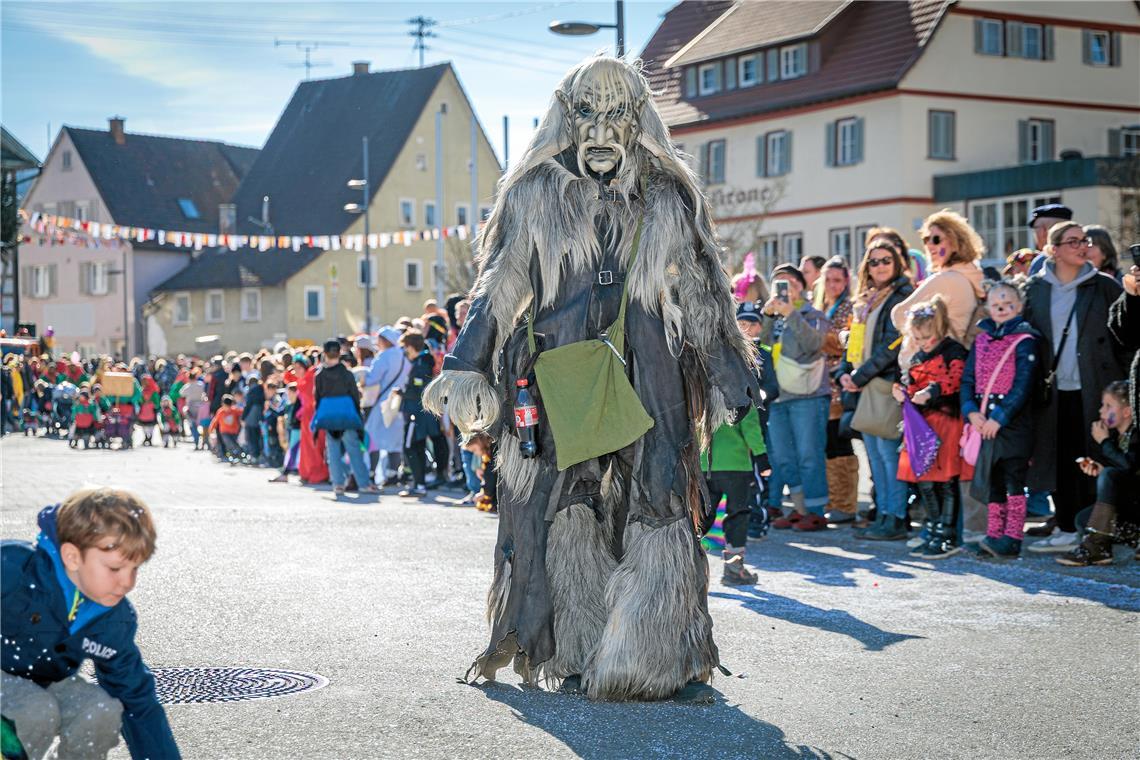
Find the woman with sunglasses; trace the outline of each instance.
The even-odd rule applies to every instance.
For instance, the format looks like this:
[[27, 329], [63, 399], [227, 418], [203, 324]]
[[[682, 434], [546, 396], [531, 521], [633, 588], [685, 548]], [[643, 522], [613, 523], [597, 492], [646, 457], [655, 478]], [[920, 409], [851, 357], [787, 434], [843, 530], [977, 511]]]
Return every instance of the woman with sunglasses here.
[[[893, 309], [914, 292], [907, 270], [903, 252], [888, 239], [880, 237], [871, 240], [858, 270], [853, 299], [853, 311], [845, 357], [836, 372], [842, 389], [856, 398], [873, 380], [888, 390], [899, 378], [899, 332], [889, 317]], [[862, 535], [873, 540], [901, 540], [907, 537], [906, 504], [906, 486], [897, 479], [899, 436], [878, 436], [863, 431], [862, 437], [871, 469], [877, 505], [876, 520]]]
[[1077, 513], [1095, 501], [1094, 481], [1082, 475], [1076, 460], [1097, 450], [1091, 437], [1091, 423], [1099, 418], [1102, 389], [1126, 376], [1125, 363], [1119, 347], [1108, 331], [1109, 308], [1123, 290], [1113, 277], [1100, 272], [1088, 260], [1089, 240], [1080, 224], [1070, 221], [1057, 223], [1049, 229], [1046, 266], [1029, 280], [1023, 317], [1045, 338], [1048, 348], [1040, 375], [1046, 379], [1048, 391], [1035, 411], [1035, 449], [1029, 463], [1028, 486], [1031, 491], [1052, 491], [1056, 524], [1051, 536], [1028, 547], [1033, 552], [1069, 552], [1080, 542], [1075, 523]]
[[[984, 243], [978, 234], [961, 215], [949, 209], [944, 209], [926, 217], [921, 230], [922, 243], [930, 263], [931, 273], [906, 300], [891, 310], [891, 320], [900, 331], [905, 323], [908, 309], [916, 303], [931, 301], [935, 295], [941, 295], [948, 308], [950, 335], [969, 349], [972, 343], [975, 324], [985, 315], [979, 312], [979, 305], [984, 299], [984, 275], [977, 262], [984, 253]], [[917, 348], [908, 340], [904, 340], [899, 356], [900, 366], [906, 367]]]

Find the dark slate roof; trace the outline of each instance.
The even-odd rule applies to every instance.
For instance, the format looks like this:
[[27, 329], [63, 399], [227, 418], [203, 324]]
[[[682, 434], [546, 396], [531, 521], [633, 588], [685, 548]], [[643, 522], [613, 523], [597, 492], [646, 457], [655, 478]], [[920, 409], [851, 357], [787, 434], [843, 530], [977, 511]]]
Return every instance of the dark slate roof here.
[[302, 248], [299, 252], [272, 249], [264, 252], [248, 248], [232, 251], [226, 248], [204, 250], [190, 261], [187, 266], [153, 289], [154, 292], [269, 286], [281, 285], [324, 252], [315, 248]]
[[[219, 142], [139, 134], [126, 131], [124, 145], [117, 145], [109, 131], [64, 126], [116, 224], [157, 229], [210, 233], [218, 233], [218, 205], [229, 201], [258, 150]], [[192, 200], [200, 215], [199, 219], [187, 219], [178, 202], [182, 197]]]
[[0, 127], [0, 164], [6, 170], [19, 170], [37, 168], [40, 164], [35, 155], [5, 128]]
[[744, 52], [818, 32], [823, 24], [851, 0], [764, 0], [764, 2], [738, 2], [704, 30], [669, 63], [673, 66], [688, 64], [711, 59], [731, 53]]
[[303, 82], [297, 88], [236, 195], [238, 230], [253, 235], [263, 231], [248, 221], [250, 217], [261, 219], [262, 196], [270, 196], [269, 219], [275, 234], [341, 234], [355, 218], [343, 210], [344, 204], [359, 201], [361, 192], [345, 187], [348, 180], [361, 177], [362, 136], [369, 137], [370, 180], [374, 190], [380, 187], [440, 79], [450, 68], [449, 62], [420, 69], [387, 71]]
[[[683, 97], [684, 65], [665, 66], [676, 53], [726, 12], [731, 3], [722, 3], [714, 14], [713, 4], [686, 0], [671, 10], [643, 52], [648, 77], [657, 93], [656, 102], [667, 125], [676, 127], [757, 114], [896, 87], [921, 53], [951, 0], [911, 0], [896, 2], [854, 1], [843, 6], [816, 35], [821, 49], [819, 68], [800, 78], [758, 85], [690, 99]], [[729, 13], [714, 31], [725, 40], [723, 56], [740, 50], [729, 34], [734, 16], [748, 17], [753, 24], [761, 23], [758, 16], [770, 3], [749, 3], [748, 13]], [[786, 12], [789, 7], [786, 3], [773, 3], [772, 11]], [[711, 56], [711, 51], [702, 47], [701, 57]], [[813, 3], [802, 3], [790, 7], [808, 7]]]

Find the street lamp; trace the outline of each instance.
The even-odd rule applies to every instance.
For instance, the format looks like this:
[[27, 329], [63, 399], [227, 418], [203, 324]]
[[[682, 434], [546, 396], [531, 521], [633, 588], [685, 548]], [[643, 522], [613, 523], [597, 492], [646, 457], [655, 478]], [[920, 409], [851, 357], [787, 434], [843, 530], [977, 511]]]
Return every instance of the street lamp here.
[[615, 7], [616, 23], [611, 24], [603, 23], [576, 21], [554, 21], [549, 24], [549, 29], [554, 33], [569, 36], [586, 36], [597, 32], [602, 29], [616, 29], [616, 56], [621, 59], [625, 54], [625, 38], [624, 5], [623, 0], [615, 0]]
[[363, 214], [364, 220], [364, 274], [365, 302], [365, 320], [364, 333], [371, 333], [372, 315], [371, 293], [373, 280], [369, 239], [370, 235], [370, 226], [368, 210], [370, 203], [369, 170], [368, 153], [368, 136], [363, 136], [362, 141], [362, 155], [364, 175], [364, 179], [352, 179], [347, 182], [347, 186], [351, 189], [361, 189], [363, 196], [363, 204], [351, 203], [344, 205], [343, 210], [352, 214]]
[[122, 253], [122, 261], [120, 269], [109, 269], [107, 272], [108, 277], [113, 276], [122, 276], [123, 304], [123, 362], [130, 362], [128, 307], [128, 296], [127, 289], [128, 285], [127, 276], [127, 263], [126, 248], [124, 247]]

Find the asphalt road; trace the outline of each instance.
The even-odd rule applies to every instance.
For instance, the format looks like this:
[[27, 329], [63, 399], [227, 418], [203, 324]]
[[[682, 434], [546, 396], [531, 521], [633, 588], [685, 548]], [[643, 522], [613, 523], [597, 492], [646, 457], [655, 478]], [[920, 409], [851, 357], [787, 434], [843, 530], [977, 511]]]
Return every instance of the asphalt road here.
[[[714, 681], [722, 700], [711, 708], [659, 704], [593, 704], [583, 698], [520, 688], [512, 672], [500, 684], [472, 687], [456, 682], [487, 641], [483, 614], [497, 520], [471, 509], [385, 497], [334, 499], [331, 490], [266, 483], [268, 471], [224, 466], [193, 450], [70, 451], [60, 442], [9, 437], [0, 442], [3, 499], [0, 536], [33, 539], [35, 512], [84, 484], [110, 484], [135, 490], [153, 507], [159, 530], [159, 548], [131, 596], [141, 615], [140, 644], [151, 667], [234, 666], [281, 668], [321, 674], [330, 684], [317, 691], [269, 700], [167, 707], [175, 734], [187, 758], [565, 757], [866, 758], [1134, 758], [1140, 755], [1140, 564], [1121, 554], [1113, 567], [1070, 571], [1039, 557], [1001, 565], [960, 556], [936, 564], [909, 559], [901, 543], [882, 545], [858, 541], [844, 528], [810, 535], [781, 533], [751, 545], [749, 561], [760, 571], [760, 584], [748, 591], [719, 585], [720, 559], [711, 558], [710, 606], [723, 662], [735, 675]], [[128, 757], [121, 744], [111, 757]]]

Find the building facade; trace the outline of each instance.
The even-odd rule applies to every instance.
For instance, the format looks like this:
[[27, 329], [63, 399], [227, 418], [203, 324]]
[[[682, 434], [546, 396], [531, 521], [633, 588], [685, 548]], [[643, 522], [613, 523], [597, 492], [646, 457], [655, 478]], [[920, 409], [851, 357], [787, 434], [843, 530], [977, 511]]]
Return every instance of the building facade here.
[[[1106, 224], [1127, 245], [1137, 235], [1136, 190], [1128, 168], [1140, 155], [1140, 11], [1133, 2], [950, 2], [915, 0], [893, 3], [845, 2], [681, 3], [670, 11], [643, 54], [671, 133], [701, 172], [731, 263], [756, 250], [763, 268], [804, 255], [838, 255], [857, 262], [867, 228], [880, 225], [895, 227], [916, 247], [920, 221], [935, 209], [950, 205], [966, 214], [985, 239], [992, 259], [1028, 244], [1027, 212], [1044, 202], [1066, 202], [1082, 222]], [[999, 179], [992, 171], [1011, 169]]]

